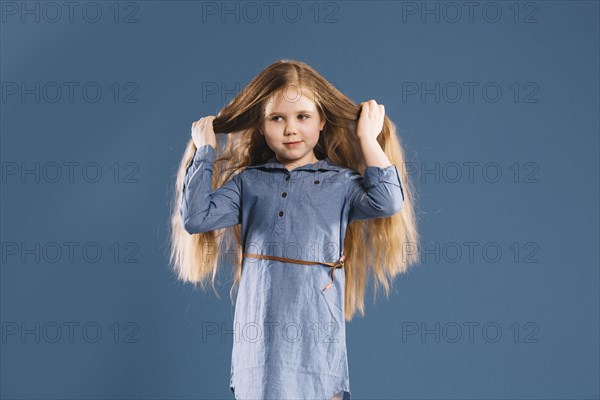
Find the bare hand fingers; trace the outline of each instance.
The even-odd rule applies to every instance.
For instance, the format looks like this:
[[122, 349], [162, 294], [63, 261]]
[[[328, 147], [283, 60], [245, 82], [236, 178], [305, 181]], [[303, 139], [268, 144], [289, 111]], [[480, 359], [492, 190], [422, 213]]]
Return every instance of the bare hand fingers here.
[[385, 115], [385, 110], [384, 105], [380, 104], [376, 104], [378, 103], [373, 99], [372, 99], [367, 102], [362, 102], [360, 103], [361, 111], [361, 115], [363, 112], [368, 115], [373, 114], [374, 115], [371, 116], [380, 115], [378, 116]]

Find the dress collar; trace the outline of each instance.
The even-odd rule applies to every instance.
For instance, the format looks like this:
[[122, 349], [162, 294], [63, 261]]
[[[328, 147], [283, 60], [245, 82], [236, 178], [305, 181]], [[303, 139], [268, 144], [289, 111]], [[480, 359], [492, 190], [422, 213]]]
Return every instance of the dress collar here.
[[[316, 162], [311, 164], [307, 164], [293, 169], [294, 171], [299, 170], [318, 170], [320, 169], [336, 171], [340, 171], [340, 167], [332, 163], [328, 157], [325, 158]], [[277, 160], [275, 156], [272, 156], [267, 162], [262, 164], [251, 166], [247, 166], [246, 169], [251, 168], [264, 168], [283, 169], [287, 170], [283, 164]]]

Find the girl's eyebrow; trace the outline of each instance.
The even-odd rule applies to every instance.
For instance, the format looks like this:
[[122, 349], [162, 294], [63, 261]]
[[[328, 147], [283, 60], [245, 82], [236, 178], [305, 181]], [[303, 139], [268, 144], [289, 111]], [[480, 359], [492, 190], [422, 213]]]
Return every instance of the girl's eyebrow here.
[[[299, 114], [310, 114], [313, 112], [311, 111], [306, 110], [302, 110], [297, 112]], [[267, 115], [269, 116], [277, 114], [282, 115], [282, 114], [285, 115], [285, 113], [278, 112], [274, 111]]]

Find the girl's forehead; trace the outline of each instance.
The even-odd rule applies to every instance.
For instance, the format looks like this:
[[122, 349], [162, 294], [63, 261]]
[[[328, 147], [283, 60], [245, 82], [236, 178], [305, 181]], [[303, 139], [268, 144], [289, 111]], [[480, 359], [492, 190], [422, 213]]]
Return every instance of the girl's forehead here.
[[316, 107], [312, 97], [312, 93], [295, 89], [293, 89], [286, 91], [282, 91], [272, 95], [265, 103], [265, 108], [266, 112], [279, 111], [286, 109], [297, 110], [316, 110]]

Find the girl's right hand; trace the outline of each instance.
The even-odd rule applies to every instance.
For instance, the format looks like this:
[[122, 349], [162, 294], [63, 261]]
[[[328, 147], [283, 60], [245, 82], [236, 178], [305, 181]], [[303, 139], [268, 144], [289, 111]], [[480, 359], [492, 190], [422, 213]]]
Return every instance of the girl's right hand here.
[[192, 138], [196, 148], [209, 144], [216, 150], [217, 145], [216, 140], [216, 136], [213, 127], [213, 120], [217, 117], [210, 115], [200, 119], [192, 124], [191, 133]]

